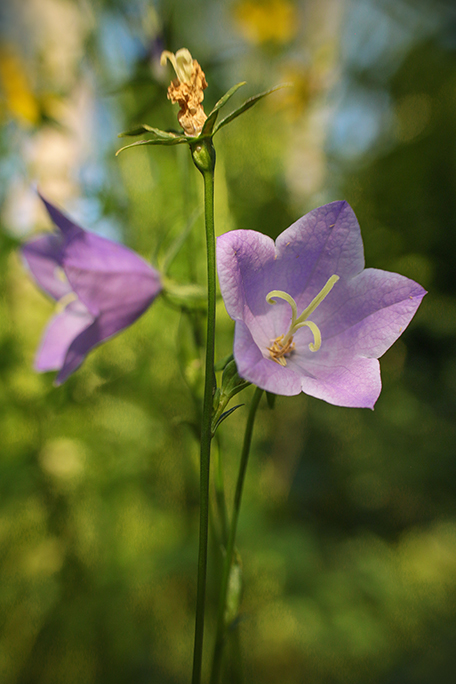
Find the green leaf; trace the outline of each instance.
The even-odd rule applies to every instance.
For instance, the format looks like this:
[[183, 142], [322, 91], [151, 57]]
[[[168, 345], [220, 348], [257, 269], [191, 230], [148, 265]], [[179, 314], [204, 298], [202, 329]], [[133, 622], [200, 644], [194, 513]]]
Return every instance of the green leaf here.
[[238, 108], [226, 117], [220, 121], [218, 125], [214, 127], [213, 134], [214, 134], [224, 126], [226, 125], [243, 113], [249, 109], [254, 105], [260, 100], [270, 94], [284, 87], [290, 87], [292, 84], [285, 83], [274, 87], [266, 91], [253, 96], [247, 100]]
[[241, 87], [246, 84], [244, 82], [240, 82], [234, 86], [221, 97], [212, 110], [208, 116], [204, 124], [200, 135], [203, 137], [212, 135], [212, 132], [220, 110], [237, 91]]
[[[136, 127], [120, 133], [119, 132], [118, 137], [137, 136], [141, 135], [148, 132], [153, 132], [154, 130], [158, 132], [159, 129], [154, 129], [146, 124], [141, 124]], [[159, 132], [164, 133], [163, 130]]]
[[133, 147], [144, 145], [162, 145], [169, 146], [186, 143], [194, 139], [183, 136], [169, 135], [169, 138], [164, 138], [158, 137], [146, 140], [140, 140], [125, 146], [121, 148], [116, 152], [116, 156], [120, 154], [120, 152]]
[[153, 134], [153, 139], [157, 139], [164, 140], [173, 139], [183, 137], [181, 133], [177, 133], [172, 131], [165, 131], [149, 126], [146, 124], [142, 124], [139, 126], [124, 132], [118, 134], [118, 137], [132, 136], [136, 136], [141, 135], [145, 133], [149, 133]]

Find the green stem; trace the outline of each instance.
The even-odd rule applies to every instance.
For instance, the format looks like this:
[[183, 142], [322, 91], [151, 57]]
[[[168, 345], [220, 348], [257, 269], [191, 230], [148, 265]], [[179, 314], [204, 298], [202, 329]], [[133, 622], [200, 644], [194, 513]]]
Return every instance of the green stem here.
[[261, 388], [256, 388], [251, 404], [245, 430], [238, 477], [235, 494], [232, 518], [224, 563], [217, 617], [216, 637], [210, 684], [219, 684], [225, 638], [225, 615], [229, 582], [233, 556], [244, 481], [249, 455], [254, 424], [257, 409], [263, 392]]
[[228, 519], [224, 486], [223, 470], [222, 467], [221, 448], [219, 443], [216, 439], [217, 448], [216, 453], [215, 476], [214, 480], [215, 488], [215, 495], [217, 506], [217, 510], [221, 528], [221, 543], [225, 549], [228, 539]]
[[197, 596], [192, 684], [200, 684], [202, 664], [206, 585], [208, 545], [210, 456], [212, 433], [211, 428], [213, 404], [213, 396], [215, 388], [214, 356], [215, 342], [216, 286], [214, 211], [214, 182], [215, 152], [211, 142], [207, 139], [192, 149], [192, 159], [203, 175], [207, 258], [207, 275], [208, 297], [205, 378], [201, 431], [200, 482], [200, 513]]

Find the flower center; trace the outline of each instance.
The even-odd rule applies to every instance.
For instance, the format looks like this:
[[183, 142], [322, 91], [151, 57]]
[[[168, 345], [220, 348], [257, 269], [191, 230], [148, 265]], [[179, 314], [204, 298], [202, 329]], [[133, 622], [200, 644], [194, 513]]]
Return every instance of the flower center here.
[[297, 305], [293, 297], [284, 291], [274, 290], [268, 293], [266, 297], [266, 301], [271, 304], [275, 304], [277, 298], [283, 299], [290, 304], [292, 311], [292, 316], [289, 328], [285, 335], [281, 335], [274, 340], [268, 349], [271, 359], [283, 366], [286, 366], [286, 356], [291, 354], [296, 346], [293, 340], [293, 336], [299, 328], [306, 326], [311, 330], [314, 340], [309, 346], [310, 351], [315, 352], [320, 349], [322, 340], [320, 331], [318, 327], [314, 322], [307, 320], [309, 317], [326, 297], [340, 278], [336, 275], [332, 275], [321, 290], [299, 316], [297, 312]]

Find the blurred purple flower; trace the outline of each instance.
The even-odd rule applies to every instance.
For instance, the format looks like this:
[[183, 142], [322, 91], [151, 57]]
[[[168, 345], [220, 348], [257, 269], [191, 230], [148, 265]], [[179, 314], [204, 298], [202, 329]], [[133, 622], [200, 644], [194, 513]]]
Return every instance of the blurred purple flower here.
[[234, 355], [240, 376], [271, 393], [293, 395], [302, 392], [340, 406], [373, 408], [381, 390], [379, 358], [401, 334], [412, 318], [426, 292], [420, 285], [400, 275], [376, 269], [364, 269], [363, 247], [359, 225], [352, 209], [345, 201], [339, 201], [317, 208], [297, 221], [274, 241], [261, 233], [245, 230], [232, 231], [217, 238], [217, 261], [221, 291], [228, 313], [235, 322]]
[[79, 367], [91, 349], [131, 324], [142, 315], [162, 289], [159, 273], [128, 248], [84, 230], [69, 219], [45, 199], [41, 197], [52, 220], [59, 230], [29, 241], [22, 248], [22, 254], [38, 285], [57, 302], [58, 311], [48, 326], [36, 356], [35, 367], [38, 371], [59, 370], [55, 384], [61, 384]]

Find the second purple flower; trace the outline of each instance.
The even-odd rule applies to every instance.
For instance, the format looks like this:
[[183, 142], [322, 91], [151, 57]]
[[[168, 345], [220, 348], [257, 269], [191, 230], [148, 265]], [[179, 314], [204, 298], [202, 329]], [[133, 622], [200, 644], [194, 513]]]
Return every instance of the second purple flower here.
[[46, 234], [30, 241], [23, 246], [22, 253], [28, 266], [38, 285], [57, 302], [58, 311], [49, 324], [36, 357], [35, 366], [38, 371], [59, 370], [55, 384], [61, 384], [79, 367], [91, 349], [131, 324], [144, 313], [162, 289], [159, 273], [134, 252], [124, 246], [86, 231], [74, 223], [49, 202], [42, 198], [52, 220], [58, 229], [57, 233]]

